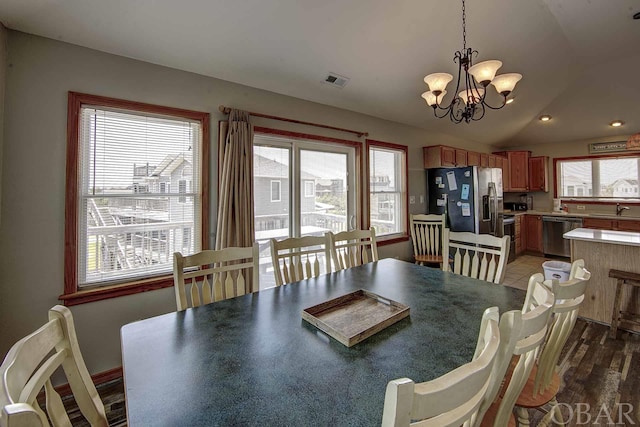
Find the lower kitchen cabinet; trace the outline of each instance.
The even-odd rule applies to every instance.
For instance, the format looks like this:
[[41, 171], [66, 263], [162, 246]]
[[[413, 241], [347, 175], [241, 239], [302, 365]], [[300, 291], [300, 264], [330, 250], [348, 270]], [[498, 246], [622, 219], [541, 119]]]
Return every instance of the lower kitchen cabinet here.
[[525, 219], [524, 221], [525, 215], [516, 215], [515, 218], [515, 248], [517, 256], [521, 255], [526, 249], [526, 234], [524, 230], [525, 229], [524, 225]]
[[640, 221], [636, 220], [620, 220], [601, 218], [584, 218], [582, 227], [593, 229], [612, 230], [623, 231], [640, 232]]
[[543, 232], [542, 215], [525, 215], [525, 247], [527, 251], [543, 254]]

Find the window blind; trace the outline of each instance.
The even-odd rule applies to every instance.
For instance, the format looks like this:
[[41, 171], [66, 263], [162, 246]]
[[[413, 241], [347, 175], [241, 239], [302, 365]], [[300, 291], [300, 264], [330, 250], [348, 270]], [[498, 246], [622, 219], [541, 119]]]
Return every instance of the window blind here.
[[202, 129], [199, 122], [170, 117], [84, 105], [80, 110], [79, 129], [79, 171], [78, 272], [78, 286], [112, 284], [172, 273], [173, 252], [190, 254], [201, 250], [201, 164]]

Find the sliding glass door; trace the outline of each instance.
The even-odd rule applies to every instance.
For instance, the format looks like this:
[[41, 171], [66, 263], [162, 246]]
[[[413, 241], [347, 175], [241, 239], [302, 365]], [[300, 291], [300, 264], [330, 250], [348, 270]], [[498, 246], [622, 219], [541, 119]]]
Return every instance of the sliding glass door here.
[[256, 135], [254, 139], [254, 203], [256, 240], [260, 247], [260, 288], [275, 286], [268, 239], [274, 238], [278, 240], [286, 238], [313, 235], [323, 236], [327, 231], [338, 232], [351, 229], [355, 226], [356, 199], [355, 188], [355, 149], [349, 146], [261, 135]]

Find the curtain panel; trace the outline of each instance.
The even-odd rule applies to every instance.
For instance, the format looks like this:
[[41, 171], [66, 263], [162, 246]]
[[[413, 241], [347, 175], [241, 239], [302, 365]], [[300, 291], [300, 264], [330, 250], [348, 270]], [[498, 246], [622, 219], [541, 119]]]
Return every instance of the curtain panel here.
[[[254, 241], [253, 175], [253, 143], [254, 131], [248, 112], [237, 110], [231, 110], [227, 122], [222, 122], [220, 127], [219, 144], [219, 180], [216, 249], [221, 249], [231, 247], [251, 247]], [[257, 291], [250, 279], [246, 281], [246, 292]]]

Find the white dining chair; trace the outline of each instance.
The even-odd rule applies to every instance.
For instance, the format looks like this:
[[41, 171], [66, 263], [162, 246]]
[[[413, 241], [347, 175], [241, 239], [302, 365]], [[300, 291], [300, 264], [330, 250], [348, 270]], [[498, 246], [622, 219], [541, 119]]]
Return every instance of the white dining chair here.
[[[79, 348], [71, 310], [63, 306], [57, 305], [49, 310], [49, 321], [37, 330], [19, 341], [10, 348], [0, 367], [0, 427], [49, 426], [48, 417], [55, 426], [72, 426], [60, 396], [51, 383], [51, 375], [61, 367], [71, 388], [75, 400], [82, 414], [92, 426], [107, 427], [108, 424], [103, 404], [87, 370]], [[39, 405], [36, 398], [44, 388], [45, 406], [44, 411]]]
[[[213, 302], [244, 295], [254, 289], [259, 289], [259, 265], [258, 244], [254, 243], [252, 247], [232, 247], [219, 250], [205, 250], [193, 255], [185, 256], [178, 252], [174, 253], [173, 275], [177, 310], [181, 311], [191, 307], [195, 307]], [[252, 269], [250, 273], [246, 270]], [[253, 282], [248, 283], [248, 279]]]
[[470, 277], [499, 284], [503, 279], [508, 257], [510, 236], [498, 237], [486, 234], [477, 234], [466, 232], [453, 232], [445, 228], [443, 235], [443, 270]]
[[334, 234], [329, 231], [330, 246], [330, 250], [334, 266], [333, 270], [338, 271], [371, 262], [378, 261], [377, 241], [374, 228], [373, 227], [368, 230], [358, 230], [341, 232]]
[[[522, 310], [515, 310], [504, 313], [500, 320], [500, 326], [501, 340], [498, 359], [494, 367], [494, 378], [487, 402], [482, 407], [480, 412], [484, 415], [481, 426], [492, 427], [515, 426], [515, 419], [513, 415], [513, 409], [516, 401], [525, 384], [532, 369], [540, 347], [544, 343], [548, 328], [549, 321], [555, 302], [554, 295], [550, 289], [543, 285], [544, 278], [542, 274], [538, 273], [530, 276], [527, 292]], [[518, 361], [512, 365], [511, 361]]]
[[498, 320], [498, 307], [491, 307], [484, 312], [474, 357], [472, 361], [436, 379], [418, 384], [408, 378], [397, 379], [389, 382], [386, 389], [382, 423], [383, 427], [393, 426], [397, 427], [414, 425], [439, 427], [468, 425], [475, 426], [480, 422], [479, 409], [486, 399], [492, 380], [492, 370], [497, 357], [501, 338]]
[[563, 423], [563, 416], [558, 405], [556, 396], [560, 389], [561, 381], [556, 369], [561, 352], [576, 323], [579, 308], [584, 299], [586, 287], [592, 274], [584, 267], [584, 260], [579, 259], [573, 262], [569, 280], [565, 282], [559, 282], [555, 280], [548, 280], [544, 282], [547, 287], [552, 287], [555, 299], [551, 324], [545, 345], [538, 357], [537, 364], [529, 375], [522, 391], [519, 395], [515, 404], [519, 424], [529, 425], [529, 414], [528, 409], [543, 409], [545, 405], [550, 405], [548, 412], [538, 425], [543, 426], [549, 425], [553, 421]]
[[445, 215], [425, 214], [410, 215], [410, 227], [413, 246], [415, 263], [420, 265], [431, 264], [437, 264], [441, 266], [442, 262], [442, 250], [443, 230], [445, 227]]
[[331, 262], [330, 247], [328, 232], [323, 236], [308, 236], [293, 238], [289, 238], [279, 241], [275, 239], [270, 240], [271, 255], [276, 285], [281, 285], [326, 274], [331, 272]]

